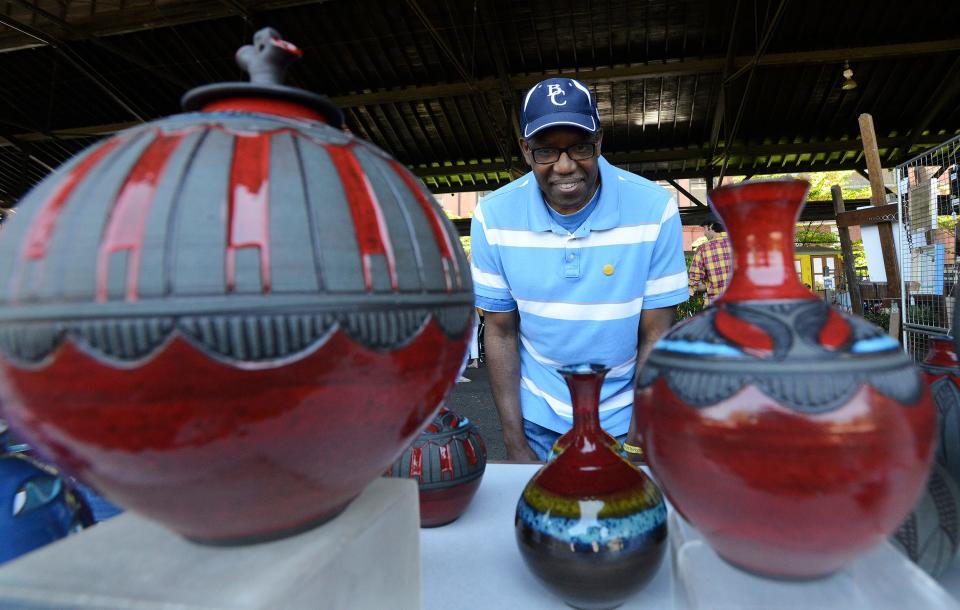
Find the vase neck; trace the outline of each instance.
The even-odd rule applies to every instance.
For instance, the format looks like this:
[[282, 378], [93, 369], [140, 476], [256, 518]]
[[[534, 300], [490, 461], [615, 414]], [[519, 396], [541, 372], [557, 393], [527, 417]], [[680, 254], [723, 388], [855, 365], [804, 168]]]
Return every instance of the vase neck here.
[[610, 370], [600, 365], [590, 364], [561, 368], [560, 373], [565, 379], [571, 395], [573, 415], [572, 446], [578, 446], [584, 448], [585, 443], [596, 444], [602, 432], [599, 417], [599, 401], [602, 384], [606, 374]]
[[809, 184], [799, 179], [757, 182], [718, 188], [710, 193], [710, 203], [725, 225], [730, 239], [734, 257], [733, 274], [726, 291], [716, 302], [732, 302], [762, 299], [814, 299], [818, 298], [797, 277], [794, 260], [794, 230]]

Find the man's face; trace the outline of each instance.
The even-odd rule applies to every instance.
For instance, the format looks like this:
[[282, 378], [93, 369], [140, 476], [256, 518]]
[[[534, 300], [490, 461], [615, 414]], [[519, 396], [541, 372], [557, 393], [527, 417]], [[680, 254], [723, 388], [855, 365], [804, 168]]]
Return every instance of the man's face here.
[[712, 240], [716, 236], [716, 232], [713, 229], [711, 225], [706, 225], [704, 230], [704, 234], [705, 236], [708, 240]]
[[[540, 188], [551, 207], [562, 214], [570, 214], [582, 208], [593, 194], [598, 181], [599, 173], [598, 161], [602, 136], [602, 132], [592, 133], [573, 127], [560, 126], [546, 129], [536, 134], [528, 140], [520, 140], [521, 148], [527, 163], [531, 168]], [[565, 149], [569, 147], [589, 143], [595, 143], [595, 154], [588, 159], [572, 160], [567, 152], [562, 153], [556, 162], [545, 164], [537, 163], [534, 159], [533, 150], [545, 148]]]

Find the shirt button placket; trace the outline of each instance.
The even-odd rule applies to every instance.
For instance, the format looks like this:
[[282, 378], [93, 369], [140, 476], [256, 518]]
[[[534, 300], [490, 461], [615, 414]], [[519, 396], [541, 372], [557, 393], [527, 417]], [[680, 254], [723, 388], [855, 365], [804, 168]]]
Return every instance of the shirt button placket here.
[[575, 240], [571, 239], [566, 242], [564, 253], [564, 276], [567, 278], [580, 278], [580, 249], [576, 244]]

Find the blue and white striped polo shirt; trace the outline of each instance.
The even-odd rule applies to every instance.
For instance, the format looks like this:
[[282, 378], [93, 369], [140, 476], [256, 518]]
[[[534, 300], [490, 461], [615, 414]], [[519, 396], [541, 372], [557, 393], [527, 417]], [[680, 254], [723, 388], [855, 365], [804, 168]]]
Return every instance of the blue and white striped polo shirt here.
[[559, 366], [586, 362], [602, 363], [612, 368], [602, 387], [600, 413], [602, 426], [613, 435], [626, 434], [630, 421], [640, 313], [644, 310], [675, 305], [687, 299], [687, 278], [678, 208], [668, 192], [653, 182], [610, 165], [602, 157], [598, 160], [601, 180], [600, 198], [595, 210], [572, 235], [552, 219], [532, 172], [482, 199], [472, 221], [472, 272], [477, 300], [494, 299], [508, 302], [502, 311], [519, 310], [520, 320], [521, 405], [524, 418], [558, 432], [566, 431], [572, 424], [572, 410], [567, 385], [555, 369]]

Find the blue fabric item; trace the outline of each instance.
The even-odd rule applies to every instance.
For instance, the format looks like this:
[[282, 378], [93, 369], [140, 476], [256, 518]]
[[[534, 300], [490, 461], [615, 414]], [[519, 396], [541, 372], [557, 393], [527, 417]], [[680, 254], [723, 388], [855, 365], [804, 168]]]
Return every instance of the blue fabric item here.
[[554, 221], [563, 228], [572, 234], [578, 229], [589, 216], [597, 206], [602, 185], [600, 185], [592, 198], [581, 210], [569, 215], [563, 215], [557, 212], [545, 202], [544, 203]]
[[642, 310], [672, 306], [687, 300], [687, 278], [678, 208], [668, 192], [650, 181], [610, 165], [601, 156], [598, 160], [602, 186], [594, 212], [571, 234], [551, 217], [532, 172], [482, 199], [472, 219], [472, 272], [476, 298], [515, 302], [520, 318], [521, 409], [524, 418], [562, 434], [573, 424], [568, 387], [556, 369], [567, 364], [583, 362], [599, 363], [611, 368], [601, 390], [600, 418], [602, 427], [615, 436], [627, 433], [631, 413], [639, 321]]
[[520, 123], [524, 138], [529, 138], [539, 131], [548, 127], [567, 125], [578, 127], [592, 133], [597, 131], [600, 125], [598, 112], [595, 98], [584, 84], [574, 79], [557, 77], [547, 79], [533, 86], [525, 95], [520, 114]]

